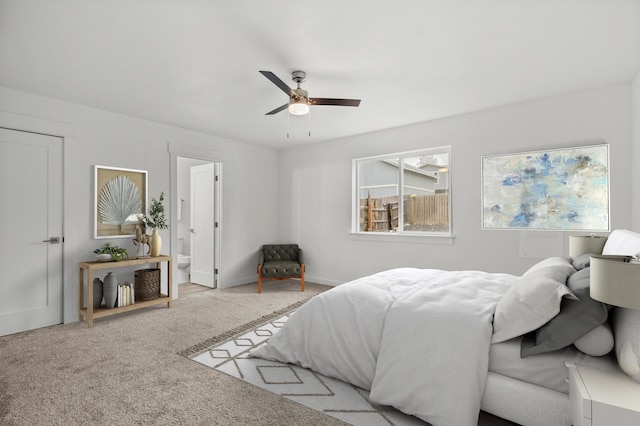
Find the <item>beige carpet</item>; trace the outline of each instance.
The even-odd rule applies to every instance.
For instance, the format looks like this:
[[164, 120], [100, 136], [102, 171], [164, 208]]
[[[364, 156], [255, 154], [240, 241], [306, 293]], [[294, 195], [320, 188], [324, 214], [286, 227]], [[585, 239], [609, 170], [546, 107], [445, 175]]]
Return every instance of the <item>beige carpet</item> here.
[[[0, 425], [127, 425], [138, 424], [161, 425], [345, 425], [338, 420], [285, 398], [191, 361], [178, 352], [330, 288], [306, 282], [304, 293], [300, 292], [298, 282], [268, 282], [261, 294], [257, 294], [255, 284], [230, 289], [188, 293], [175, 302], [172, 309], [159, 306], [96, 320], [93, 329], [87, 329], [85, 324], [74, 323], [0, 337]], [[510, 424], [483, 413], [478, 424], [484, 426]]]

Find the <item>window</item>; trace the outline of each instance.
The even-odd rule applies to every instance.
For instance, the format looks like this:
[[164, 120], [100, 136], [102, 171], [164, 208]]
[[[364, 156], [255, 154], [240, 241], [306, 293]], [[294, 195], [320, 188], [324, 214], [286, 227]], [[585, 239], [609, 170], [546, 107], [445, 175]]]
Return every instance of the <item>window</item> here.
[[356, 233], [389, 233], [413, 235], [451, 236], [451, 188], [450, 183], [451, 163], [450, 158], [451, 150], [448, 146], [422, 150], [399, 153], [353, 160], [354, 193], [352, 229]]

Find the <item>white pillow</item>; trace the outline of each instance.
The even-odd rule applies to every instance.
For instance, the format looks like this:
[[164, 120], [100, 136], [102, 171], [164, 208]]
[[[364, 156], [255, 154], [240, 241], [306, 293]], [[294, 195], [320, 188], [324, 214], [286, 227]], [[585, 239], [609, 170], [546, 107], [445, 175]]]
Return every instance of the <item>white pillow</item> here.
[[562, 257], [549, 257], [535, 264], [526, 271], [523, 275], [523, 277], [534, 272], [544, 268], [551, 267], [558, 267], [561, 271], [566, 269], [568, 264], [571, 268], [574, 270], [568, 269], [569, 273], [567, 277], [576, 271], [572, 264], [571, 259]]
[[576, 271], [567, 258], [553, 257], [542, 261], [532, 267], [508, 289], [496, 306], [493, 324], [494, 330], [491, 343], [496, 343], [520, 336], [538, 328], [546, 323], [559, 313], [561, 300], [564, 296], [577, 300], [576, 297], [566, 285], [567, 278]]
[[619, 229], [611, 232], [603, 248], [602, 255], [626, 255], [635, 256], [640, 250], [640, 234], [627, 230]]
[[577, 349], [583, 353], [593, 356], [603, 356], [609, 353], [614, 348], [614, 337], [610, 326], [608, 322], [606, 322], [601, 325], [593, 329], [575, 341], [574, 344]]

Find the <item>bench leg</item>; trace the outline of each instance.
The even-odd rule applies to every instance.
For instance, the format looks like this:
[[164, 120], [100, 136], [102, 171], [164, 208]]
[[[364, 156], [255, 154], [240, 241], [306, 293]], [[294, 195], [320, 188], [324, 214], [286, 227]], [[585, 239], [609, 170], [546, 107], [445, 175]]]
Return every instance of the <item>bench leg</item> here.
[[304, 292], [304, 270], [305, 268], [303, 263], [301, 270], [301, 291]]
[[260, 265], [258, 265], [258, 293], [261, 293], [262, 282], [261, 271], [262, 266]]

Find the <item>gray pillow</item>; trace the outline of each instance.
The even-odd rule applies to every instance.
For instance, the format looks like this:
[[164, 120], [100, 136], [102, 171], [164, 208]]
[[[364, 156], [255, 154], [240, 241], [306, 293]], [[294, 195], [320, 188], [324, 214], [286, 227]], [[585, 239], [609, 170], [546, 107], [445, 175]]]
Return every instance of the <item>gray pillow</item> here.
[[608, 316], [608, 305], [591, 298], [589, 294], [590, 284], [590, 268], [588, 267], [575, 273], [568, 278], [567, 285], [573, 293], [580, 300], [575, 300], [564, 298], [561, 302], [559, 314], [541, 327], [523, 338], [521, 346], [521, 357], [558, 350], [568, 346], [587, 333], [605, 322]]
[[588, 253], [580, 256], [574, 259], [572, 259], [572, 264], [574, 268], [578, 271], [590, 266], [590, 257], [594, 254]]
[[566, 297], [576, 298], [566, 284], [567, 278], [572, 274], [576, 272], [568, 258], [554, 257], [543, 260], [533, 266], [509, 288], [498, 302], [494, 314], [492, 343], [502, 342], [535, 330], [542, 326], [559, 313], [561, 300]]

